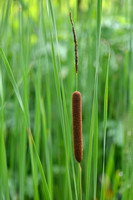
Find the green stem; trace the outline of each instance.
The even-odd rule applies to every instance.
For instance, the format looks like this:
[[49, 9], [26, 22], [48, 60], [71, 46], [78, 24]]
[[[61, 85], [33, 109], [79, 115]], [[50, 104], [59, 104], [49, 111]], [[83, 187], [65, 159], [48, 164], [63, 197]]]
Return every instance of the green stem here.
[[82, 200], [82, 172], [81, 169], [82, 171], [81, 164], [80, 163], [78, 164], [79, 168], [79, 199]]
[[76, 72], [76, 92], [78, 88], [78, 77]]

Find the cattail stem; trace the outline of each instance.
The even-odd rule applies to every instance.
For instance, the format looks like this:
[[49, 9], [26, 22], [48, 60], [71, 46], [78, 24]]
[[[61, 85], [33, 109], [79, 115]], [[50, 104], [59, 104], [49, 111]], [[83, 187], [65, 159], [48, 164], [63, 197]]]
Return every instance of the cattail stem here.
[[81, 163], [78, 164], [79, 172], [79, 199], [82, 200], [82, 172]]
[[78, 89], [78, 76], [76, 72], [76, 92]]

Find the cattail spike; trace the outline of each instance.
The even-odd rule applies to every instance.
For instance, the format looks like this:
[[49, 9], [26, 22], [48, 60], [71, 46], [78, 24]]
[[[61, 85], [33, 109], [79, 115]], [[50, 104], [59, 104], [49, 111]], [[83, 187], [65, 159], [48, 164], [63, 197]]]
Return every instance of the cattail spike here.
[[82, 112], [81, 97], [81, 93], [77, 91], [75, 91], [74, 93], [73, 91], [72, 98], [72, 114], [73, 130], [73, 141], [74, 151], [75, 159], [80, 163], [82, 160]]
[[72, 22], [71, 11], [70, 13], [70, 19], [72, 26], [73, 33], [75, 46], [75, 63], [76, 73], [77, 75], [78, 67], [78, 57], [77, 46], [78, 46], [77, 42], [76, 33], [74, 27], [73, 20]]

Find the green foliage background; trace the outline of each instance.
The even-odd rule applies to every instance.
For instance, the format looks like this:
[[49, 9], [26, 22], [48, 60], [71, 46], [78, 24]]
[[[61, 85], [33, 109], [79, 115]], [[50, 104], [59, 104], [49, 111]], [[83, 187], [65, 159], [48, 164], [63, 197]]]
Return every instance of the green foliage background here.
[[81, 93], [82, 97], [83, 155], [82, 168], [82, 199], [129, 200], [133, 200], [133, 172], [132, 168], [133, 158], [133, 153], [132, 149], [133, 145], [132, 131], [133, 125], [133, 60], [132, 54], [133, 48], [133, 1], [111, 0], [112, 1], [98, 0], [29, 0], [21, 0], [17, 1], [9, 0], [1, 0], [0, 3], [0, 200], [5, 199], [21, 200], [26, 199], [51, 199], [55, 200], [80, 199], [80, 190], [79, 192], [80, 177], [78, 165], [73, 153], [72, 115], [71, 108], [71, 100], [72, 94], [75, 90], [74, 42], [73, 41], [72, 29], [69, 17], [69, 12], [71, 11], [77, 37], [78, 45], [79, 68], [78, 69], [78, 89]]

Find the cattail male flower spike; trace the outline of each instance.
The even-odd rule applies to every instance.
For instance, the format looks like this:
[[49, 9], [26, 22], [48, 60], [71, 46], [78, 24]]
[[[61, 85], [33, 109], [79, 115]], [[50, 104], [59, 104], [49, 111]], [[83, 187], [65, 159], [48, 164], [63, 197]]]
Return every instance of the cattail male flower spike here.
[[74, 27], [73, 20], [72, 22], [71, 11], [70, 13], [70, 19], [72, 26], [73, 34], [75, 46], [75, 63], [76, 73], [77, 75], [78, 67], [78, 59], [77, 46], [78, 46], [77, 42], [76, 33]]

